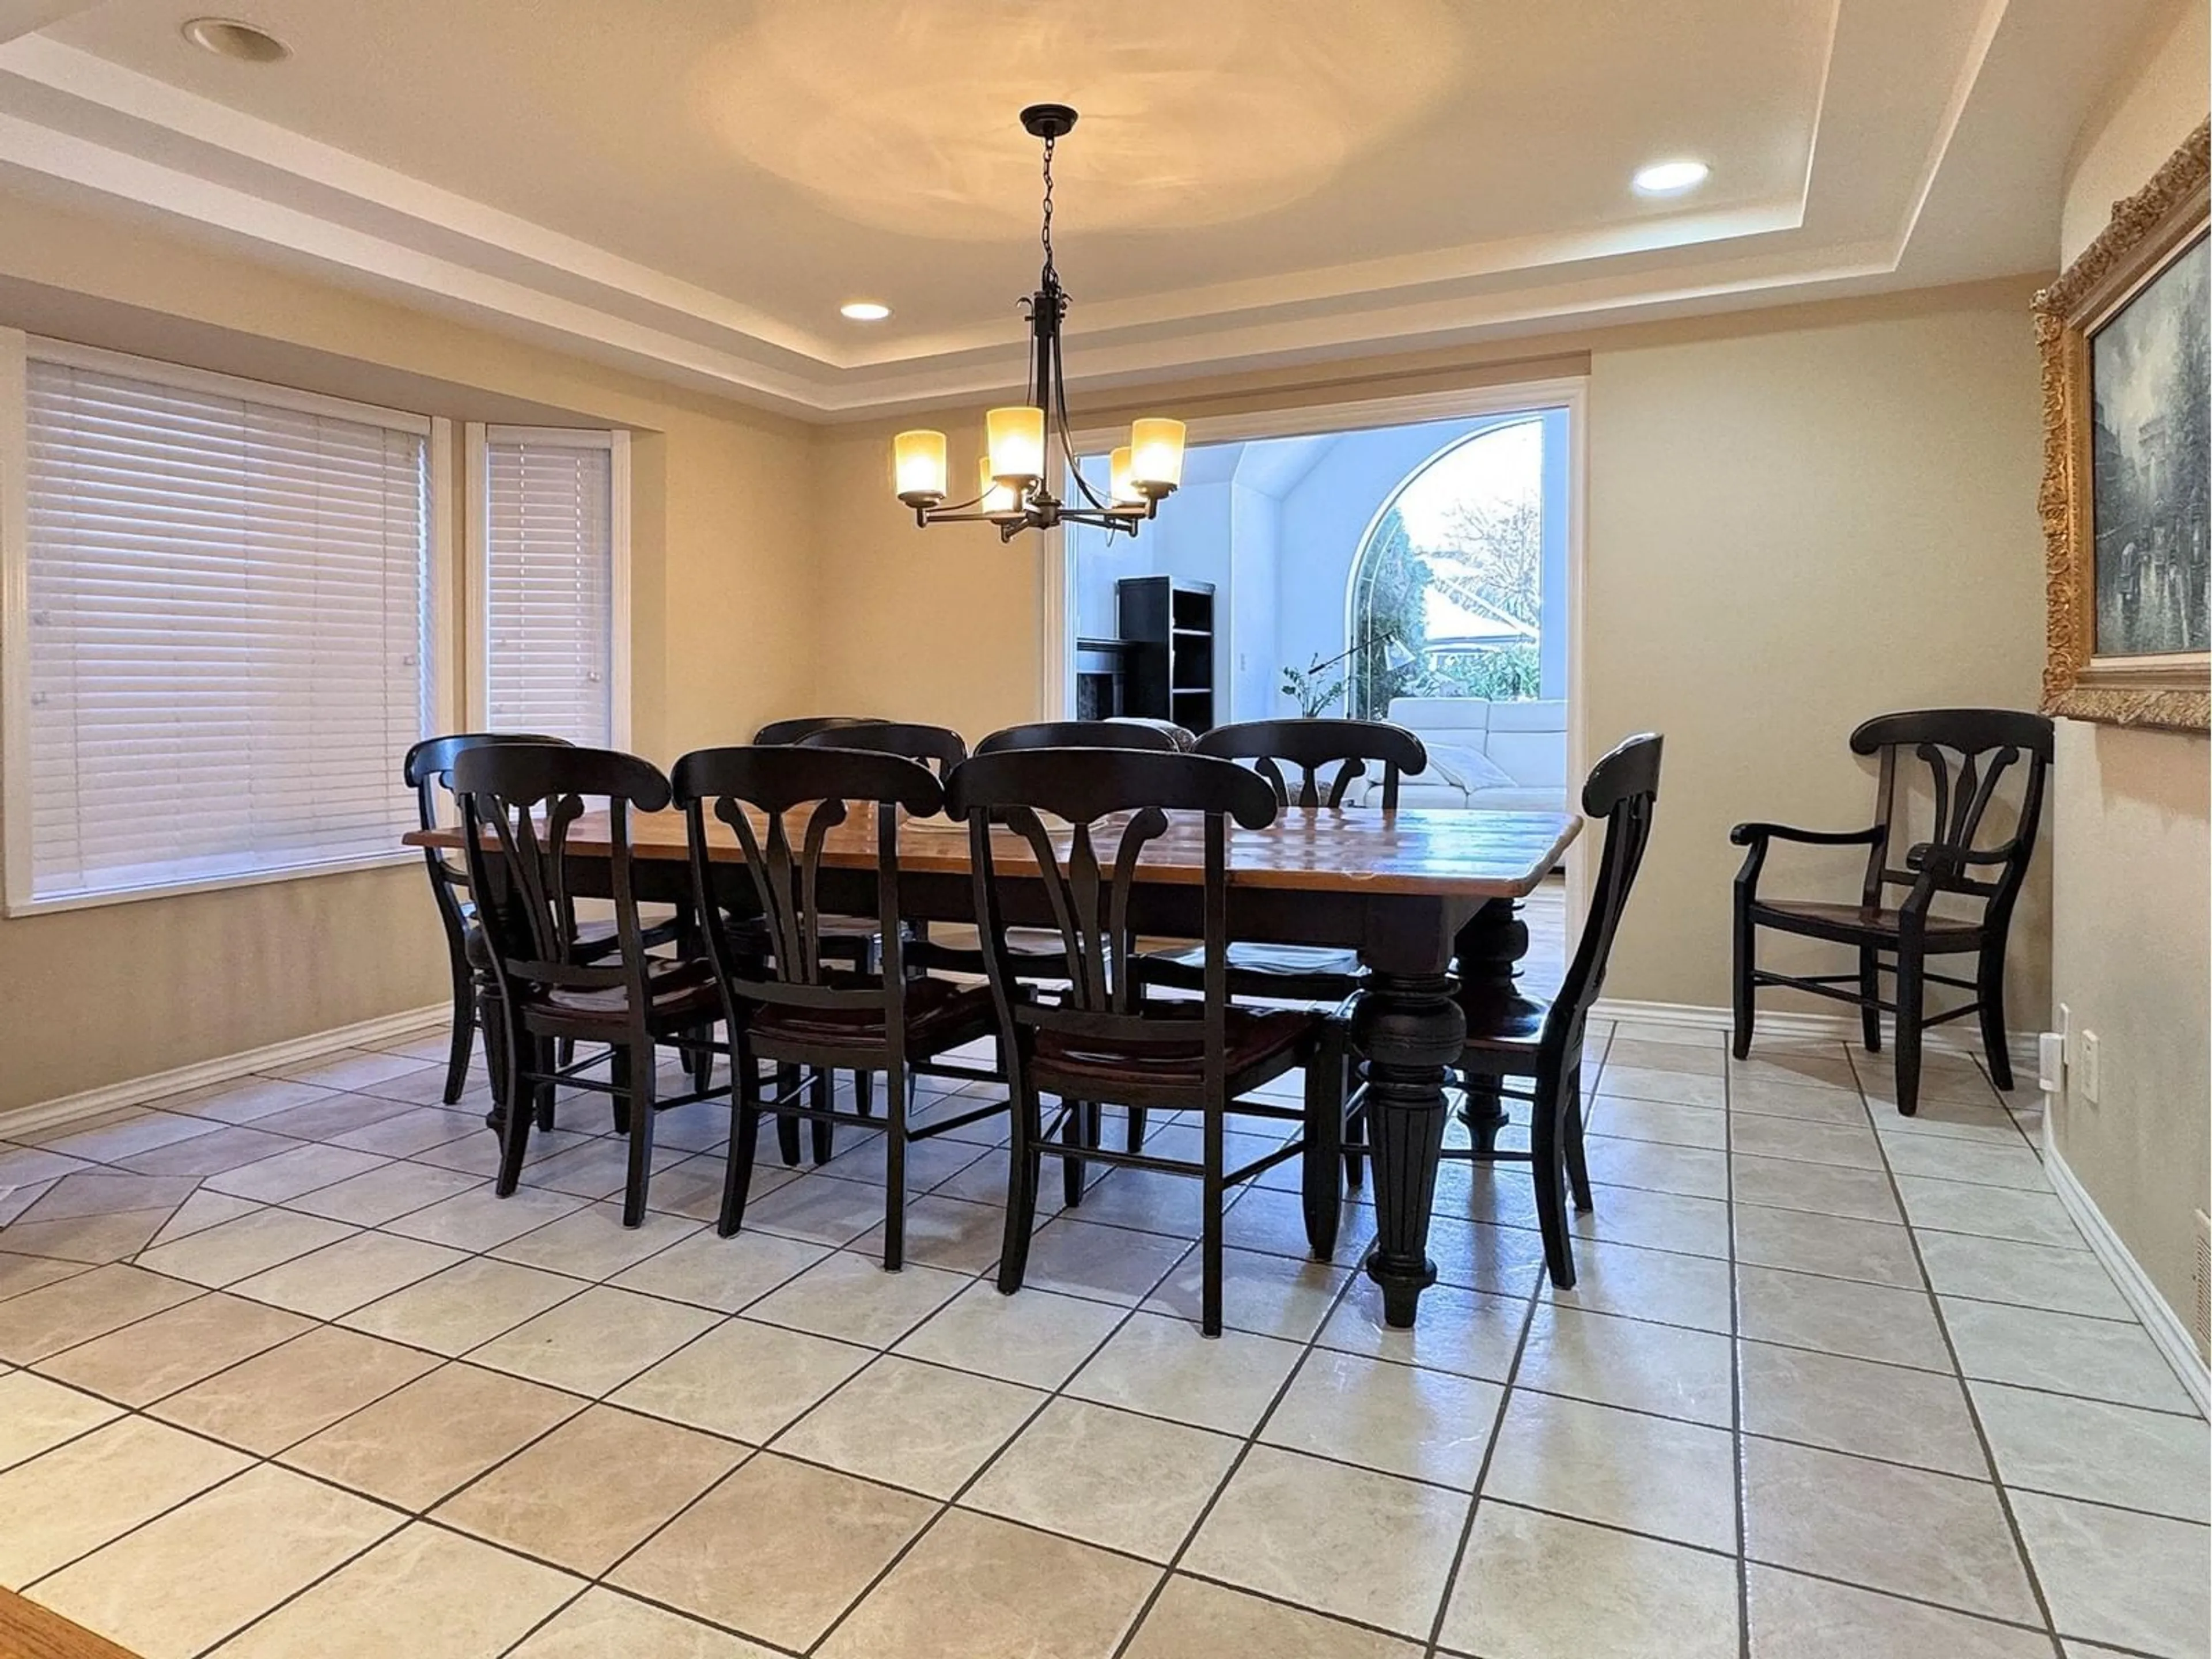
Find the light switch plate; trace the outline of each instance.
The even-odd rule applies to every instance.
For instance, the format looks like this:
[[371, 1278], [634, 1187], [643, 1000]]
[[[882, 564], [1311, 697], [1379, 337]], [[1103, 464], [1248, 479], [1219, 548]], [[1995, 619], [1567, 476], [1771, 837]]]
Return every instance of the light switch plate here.
[[2084, 1029], [2080, 1035], [2080, 1054], [2075, 1073], [2079, 1093], [2083, 1100], [2093, 1104], [2100, 1100], [2101, 1084], [2101, 1060], [2100, 1038], [2094, 1031]]

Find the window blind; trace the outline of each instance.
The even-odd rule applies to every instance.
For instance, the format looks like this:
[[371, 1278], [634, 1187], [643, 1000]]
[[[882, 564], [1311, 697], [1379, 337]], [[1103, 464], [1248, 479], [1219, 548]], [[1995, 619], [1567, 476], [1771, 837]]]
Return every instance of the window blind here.
[[494, 730], [538, 732], [595, 747], [613, 747], [613, 467], [610, 444], [580, 444], [569, 434], [561, 442], [505, 435], [495, 429], [486, 439], [483, 474], [486, 700], [489, 726]]
[[405, 428], [235, 395], [204, 376], [163, 380], [159, 364], [96, 367], [33, 356], [27, 365], [27, 578], [31, 897], [58, 900], [298, 869], [391, 853], [414, 817], [398, 765], [432, 718], [427, 424]]

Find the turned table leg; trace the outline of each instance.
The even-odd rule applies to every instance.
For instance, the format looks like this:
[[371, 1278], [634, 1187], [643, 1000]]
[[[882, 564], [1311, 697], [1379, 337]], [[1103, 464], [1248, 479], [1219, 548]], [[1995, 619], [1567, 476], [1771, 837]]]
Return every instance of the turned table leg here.
[[1436, 1267], [1426, 1254], [1427, 1234], [1446, 1117], [1446, 1068], [1459, 1060], [1466, 1026], [1449, 974], [1390, 972], [1377, 968], [1354, 1011], [1352, 1037], [1367, 1060], [1365, 1109], [1377, 1220], [1377, 1239], [1364, 1267], [1382, 1290], [1386, 1323], [1398, 1328], [1413, 1325], [1420, 1291], [1436, 1280]]
[[[1522, 1002], [1516, 988], [1517, 965], [1528, 950], [1529, 937], [1526, 924], [1518, 919], [1515, 901], [1498, 898], [1483, 906], [1458, 933], [1454, 942], [1455, 969], [1464, 1006]], [[1474, 1146], [1484, 1153], [1494, 1151], [1498, 1136], [1509, 1120], [1498, 1090], [1469, 1079], [1462, 1116]]]

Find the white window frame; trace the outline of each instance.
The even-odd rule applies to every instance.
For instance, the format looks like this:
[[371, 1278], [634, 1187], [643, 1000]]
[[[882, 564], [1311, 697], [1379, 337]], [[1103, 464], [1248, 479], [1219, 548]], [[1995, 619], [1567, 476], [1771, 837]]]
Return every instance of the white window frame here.
[[[450, 420], [392, 410], [0, 328], [0, 915], [13, 918], [304, 879], [416, 862], [420, 853], [398, 843], [388, 852], [90, 893], [45, 897], [33, 894], [30, 751], [27, 365], [32, 358], [313, 414], [417, 432], [425, 439], [428, 496], [426, 507], [429, 560], [425, 597], [434, 726], [449, 726], [453, 715], [453, 547], [449, 526], [453, 440]], [[391, 757], [395, 777], [402, 757]]]
[[610, 579], [610, 726], [611, 747], [627, 751], [632, 743], [631, 632], [631, 478], [629, 433], [625, 429], [526, 427], [471, 422], [465, 426], [467, 503], [464, 554], [467, 574], [466, 719], [470, 730], [483, 730], [489, 716], [489, 627], [488, 447], [494, 443], [514, 442], [607, 451], [610, 455], [611, 574]]

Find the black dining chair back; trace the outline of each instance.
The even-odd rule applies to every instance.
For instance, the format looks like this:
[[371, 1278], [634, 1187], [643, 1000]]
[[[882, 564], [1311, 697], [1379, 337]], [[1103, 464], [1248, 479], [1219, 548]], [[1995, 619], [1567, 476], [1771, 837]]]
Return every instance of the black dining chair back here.
[[[453, 1000], [451, 1041], [442, 1099], [449, 1106], [459, 1102], [465, 1090], [471, 1049], [479, 1021], [474, 971], [469, 957], [468, 937], [474, 908], [465, 866], [436, 848], [424, 848], [423, 854], [434, 904], [447, 944]], [[544, 735], [467, 732], [426, 738], [410, 748], [403, 760], [403, 778], [416, 795], [419, 828], [427, 832], [459, 821], [459, 811], [450, 775], [455, 757], [471, 748], [507, 744], [567, 744], [568, 739]], [[494, 1056], [487, 1053], [487, 1069], [495, 1074]]]
[[1187, 751], [1193, 746], [1189, 741], [1177, 742], [1176, 729], [1159, 723], [1127, 720], [1107, 720], [1029, 722], [993, 732], [976, 744], [973, 753], [981, 755], [1044, 749], [1088, 748], [1170, 753]]
[[[902, 1266], [909, 1067], [990, 1031], [988, 994], [908, 971], [900, 914], [899, 816], [932, 817], [942, 807], [940, 783], [924, 764], [899, 754], [805, 744], [703, 750], [682, 757], [674, 770], [674, 797], [685, 812], [695, 897], [732, 1036], [734, 1121], [719, 1228], [726, 1237], [741, 1228], [763, 1110], [774, 1112], [781, 1126], [812, 1123], [817, 1161], [828, 1158], [834, 1124], [878, 1126], [878, 1121], [836, 1106], [824, 1083], [834, 1070], [886, 1073], [887, 1203], [884, 1261], [887, 1269]], [[866, 878], [872, 883], [883, 951], [878, 971], [837, 968], [823, 963], [824, 858], [834, 835], [859, 811], [867, 813]], [[718, 899], [713, 844], [724, 830], [738, 842], [760, 914], [757, 923], [734, 924]], [[762, 1101], [757, 1060], [814, 1067], [816, 1081], [805, 1086], [780, 1074], [775, 1099]]]
[[[1382, 805], [1386, 811], [1397, 808], [1401, 774], [1418, 774], [1427, 768], [1427, 753], [1419, 738], [1410, 730], [1387, 722], [1335, 718], [1304, 718], [1246, 721], [1213, 727], [1196, 738], [1197, 753], [1254, 763], [1254, 769], [1270, 782], [1281, 805], [1310, 808], [1340, 806], [1351, 784], [1366, 775], [1366, 763], [1382, 767]], [[1337, 769], [1325, 782], [1322, 776], [1332, 766]]]
[[831, 727], [875, 723], [877, 717], [829, 716], [793, 718], [771, 722], [760, 728], [752, 737], [754, 745], [786, 745], [798, 743], [817, 732]]
[[[453, 786], [459, 799], [465, 856], [508, 1036], [499, 1194], [510, 1194], [519, 1177], [538, 1094], [561, 1083], [613, 1096], [617, 1123], [631, 1139], [624, 1224], [642, 1222], [656, 1086], [655, 1045], [685, 1038], [698, 1045], [714, 1017], [710, 986], [696, 959], [653, 957], [636, 890], [630, 821], [633, 811], [659, 811], [670, 805], [670, 782], [651, 763], [625, 752], [562, 745], [502, 744], [465, 749], [452, 762]], [[611, 945], [586, 959], [575, 946], [571, 833], [592, 801], [605, 804]], [[613, 1054], [613, 1079], [605, 1085], [559, 1071], [551, 1057], [559, 1042], [606, 1042]]]
[[1587, 776], [1580, 805], [1585, 817], [1604, 822], [1605, 830], [1582, 932], [1545, 1021], [1540, 1044], [1548, 1063], [1565, 1067], [1568, 1056], [1579, 1054], [1589, 1010], [1603, 989], [1614, 939], [1650, 841], [1659, 782], [1663, 738], [1649, 732], [1627, 738], [1601, 759]]
[[933, 725], [880, 720], [851, 720], [828, 726], [797, 739], [798, 747], [832, 747], [890, 755], [933, 766], [940, 781], [955, 765], [969, 757], [967, 745], [960, 734], [948, 728]]
[[[947, 788], [947, 813], [968, 822], [978, 927], [1014, 1097], [1012, 1177], [999, 1288], [1011, 1293], [1023, 1282], [1044, 1155], [1062, 1159], [1066, 1203], [1080, 1204], [1086, 1160], [1200, 1177], [1204, 1184], [1201, 1329], [1211, 1335], [1221, 1330], [1222, 1192], [1258, 1169], [1225, 1170], [1224, 1127], [1231, 1101], [1311, 1057], [1322, 1020], [1310, 1013], [1232, 1006], [1228, 995], [1228, 836], [1231, 822], [1256, 830], [1275, 821], [1278, 803], [1264, 780], [1224, 760], [1179, 753], [1048, 748], [981, 754], [957, 769]], [[1135, 902], [1146, 853], [1171, 830], [1170, 813], [1186, 815], [1198, 823], [1204, 969], [1200, 1001], [1147, 1004], [1135, 955]], [[1304, 1121], [1323, 1177], [1308, 1192], [1310, 1233], [1322, 1255], [1334, 1249], [1343, 1098], [1328, 1067], [1309, 1067], [1307, 1105], [1297, 1110], [1242, 1100], [1237, 1110]], [[1196, 1164], [1101, 1148], [1097, 1110], [1100, 1103], [1194, 1110], [1203, 1120], [1203, 1158]], [[1067, 966], [1067, 991], [1050, 1002], [1031, 995], [1006, 936], [1011, 904], [1034, 919], [1048, 918]], [[1060, 1102], [1055, 1123], [1048, 1126], [1040, 1103], [1047, 1094]]]
[[[1932, 878], [1940, 890], [1986, 900], [1985, 919], [1995, 927], [2005, 927], [2018, 896], [2036, 842], [2046, 776], [2054, 750], [2054, 723], [2041, 714], [2001, 709], [1937, 709], [1888, 714], [1863, 722], [1849, 738], [1854, 754], [1879, 757], [1875, 824], [1884, 834], [1869, 849], [1862, 898], [1878, 907], [1888, 889], [1911, 890]], [[2020, 794], [2014, 805], [1992, 811], [2008, 769], [2025, 761]], [[1925, 767], [1930, 810], [1923, 819], [1918, 812], [1915, 761]], [[1926, 824], [1925, 839], [1915, 839], [1916, 823]]]

